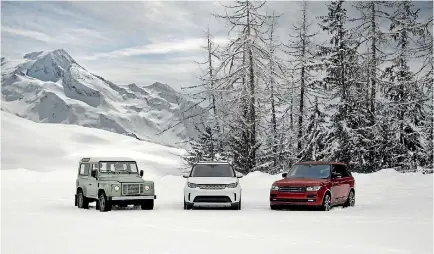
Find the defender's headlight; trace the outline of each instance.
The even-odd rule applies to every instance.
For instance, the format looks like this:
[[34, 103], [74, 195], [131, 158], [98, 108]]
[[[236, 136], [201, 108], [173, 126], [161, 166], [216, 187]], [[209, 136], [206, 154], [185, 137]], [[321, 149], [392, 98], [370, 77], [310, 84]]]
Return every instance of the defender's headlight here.
[[279, 189], [279, 187], [274, 185], [272, 185], [271, 188], [271, 190], [278, 191]]
[[309, 186], [311, 187], [307, 187], [306, 190], [307, 191], [316, 191], [320, 190], [321, 186]]
[[146, 185], [145, 184], [144, 188], [146, 191], [150, 190], [150, 186]]
[[116, 191], [116, 192], [120, 190], [120, 187], [117, 185], [115, 185], [111, 187]]
[[189, 188], [197, 188], [197, 184], [192, 183], [188, 182], [187, 184]]
[[238, 186], [238, 182], [233, 183], [225, 185], [228, 187], [226, 188], [236, 188]]

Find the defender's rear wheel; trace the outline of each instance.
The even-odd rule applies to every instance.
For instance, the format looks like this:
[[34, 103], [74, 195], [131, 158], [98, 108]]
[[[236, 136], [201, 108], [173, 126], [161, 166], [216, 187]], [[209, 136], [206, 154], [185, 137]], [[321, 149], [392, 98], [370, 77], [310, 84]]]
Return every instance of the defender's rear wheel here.
[[84, 209], [88, 209], [89, 204], [89, 200], [85, 197], [82, 190], [80, 190], [82, 189], [78, 190], [77, 195], [77, 207], [80, 208]]
[[331, 197], [329, 193], [326, 193], [323, 199], [323, 202], [321, 208], [324, 211], [329, 211], [331, 208]]
[[107, 198], [104, 192], [101, 192], [99, 195], [98, 204], [100, 212], [106, 212], [111, 210], [112, 206], [111, 202], [107, 200]]
[[141, 209], [144, 210], [153, 210], [154, 206], [154, 199], [150, 199], [152, 200], [143, 200], [141, 204]]

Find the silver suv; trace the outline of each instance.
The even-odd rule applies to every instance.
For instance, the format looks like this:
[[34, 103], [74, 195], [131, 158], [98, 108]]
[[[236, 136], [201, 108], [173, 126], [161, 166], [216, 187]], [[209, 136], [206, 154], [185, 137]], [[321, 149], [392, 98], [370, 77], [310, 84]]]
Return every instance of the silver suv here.
[[124, 207], [131, 205], [139, 206], [144, 210], [152, 210], [154, 206], [154, 199], [156, 199], [153, 181], [147, 181], [143, 179], [143, 170], [138, 171], [137, 162], [129, 158], [115, 158], [107, 157], [105, 158], [82, 158], [79, 163], [78, 173], [76, 183], [75, 206], [86, 209], [89, 207], [89, 203], [95, 201], [96, 203], [96, 208], [103, 212], [110, 211], [113, 205]]

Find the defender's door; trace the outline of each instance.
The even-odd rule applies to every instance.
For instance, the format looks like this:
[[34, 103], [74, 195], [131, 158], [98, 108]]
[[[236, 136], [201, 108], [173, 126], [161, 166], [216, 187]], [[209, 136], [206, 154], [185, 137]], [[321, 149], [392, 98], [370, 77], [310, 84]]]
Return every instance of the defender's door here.
[[95, 175], [97, 177], [93, 177], [92, 175], [92, 171], [96, 171], [95, 173], [97, 174], [98, 172], [97, 168], [97, 164], [93, 164], [95, 163], [91, 164], [87, 164], [87, 166], [89, 169], [88, 186], [88, 190], [89, 196], [93, 198], [97, 198], [98, 186], [97, 175]]
[[81, 187], [83, 189], [85, 197], [89, 197], [89, 164], [87, 163], [80, 163], [79, 165], [79, 169], [77, 183], [77, 187]]

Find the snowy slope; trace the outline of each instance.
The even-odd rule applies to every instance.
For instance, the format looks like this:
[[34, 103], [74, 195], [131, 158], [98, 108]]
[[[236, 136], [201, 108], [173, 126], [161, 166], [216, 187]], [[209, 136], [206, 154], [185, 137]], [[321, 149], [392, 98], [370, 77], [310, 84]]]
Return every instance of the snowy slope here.
[[57, 171], [73, 172], [78, 166], [79, 157], [101, 156], [134, 157], [140, 165], [146, 172], [158, 175], [175, 174], [182, 174], [177, 165], [180, 165], [180, 156], [185, 152], [182, 150], [135, 139], [122, 135], [103, 130], [74, 125], [38, 123], [1, 111], [1, 170], [18, 169], [23, 169], [40, 172]]
[[[1, 252], [11, 254], [31, 253], [36, 254], [86, 254], [90, 253], [173, 254], [194, 253], [221, 254], [243, 253], [256, 254], [272, 253], [277, 254], [291, 253], [304, 254], [318, 253], [329, 254], [422, 254], [433, 253], [433, 176], [415, 173], [403, 175], [388, 169], [369, 175], [354, 174], [356, 179], [356, 206], [345, 209], [338, 207], [328, 212], [314, 211], [270, 211], [268, 204], [268, 194], [271, 183], [280, 177], [254, 172], [241, 179], [243, 191], [243, 206], [241, 211], [221, 210], [183, 210], [182, 193], [185, 180], [179, 173], [180, 162], [177, 155], [183, 151], [132, 139], [105, 131], [70, 125], [36, 123], [2, 112], [1, 117], [2, 130], [1, 135], [2, 162], [1, 179], [1, 212], [2, 219]], [[96, 211], [94, 205], [88, 210], [81, 210], [74, 206], [74, 198], [77, 158], [88, 154], [130, 156], [139, 160], [141, 169], [145, 170], [145, 178], [155, 180], [157, 198], [154, 211], [125, 209], [116, 209], [107, 213]]]
[[119, 86], [115, 84], [89, 72], [81, 66], [62, 48], [54, 51], [44, 52], [35, 52], [27, 54], [20, 61], [1, 58], [2, 70], [2, 110], [14, 113], [18, 115], [36, 122], [65, 123], [98, 128], [122, 134], [130, 133], [142, 139], [169, 145], [174, 145], [178, 142], [186, 140], [187, 137], [196, 135], [193, 125], [196, 118], [192, 118], [161, 135], [157, 134], [180, 121], [183, 117], [181, 113], [188, 108], [193, 107], [193, 111], [184, 114], [184, 118], [203, 110], [199, 107], [194, 107], [194, 103], [188, 100], [167, 85], [158, 82], [148, 86], [139, 86], [133, 83], [127, 86]]

